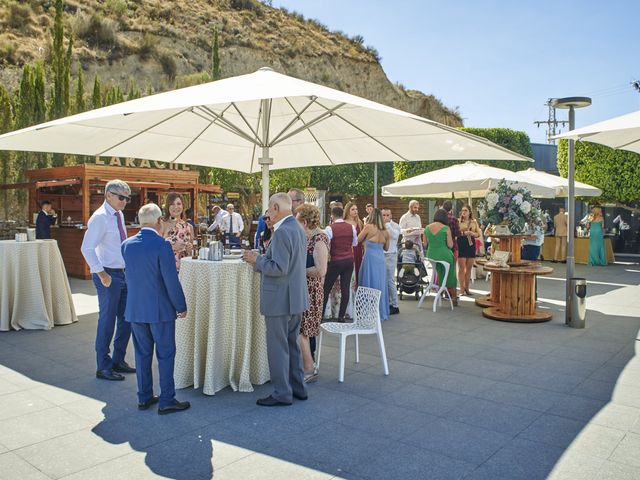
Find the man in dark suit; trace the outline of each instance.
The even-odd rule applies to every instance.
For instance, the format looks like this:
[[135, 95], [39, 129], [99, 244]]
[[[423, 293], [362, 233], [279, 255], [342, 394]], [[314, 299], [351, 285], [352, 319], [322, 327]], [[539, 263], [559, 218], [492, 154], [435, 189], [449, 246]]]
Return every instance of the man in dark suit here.
[[254, 265], [254, 270], [261, 273], [261, 295], [260, 304], [261, 312], [265, 317], [267, 333], [267, 350], [271, 381], [274, 390], [268, 397], [259, 399], [256, 404], [263, 406], [284, 406], [291, 405], [292, 399], [307, 400], [307, 394], [304, 382], [304, 374], [298, 340], [302, 313], [308, 309], [309, 303], [306, 279], [306, 253], [307, 239], [305, 233], [293, 216], [291, 198], [285, 193], [277, 193], [270, 197], [268, 215], [274, 227], [274, 233], [265, 255], [258, 256], [253, 250], [244, 252], [244, 260]]
[[50, 226], [56, 223], [56, 214], [54, 210], [50, 201], [45, 200], [41, 202], [41, 210], [38, 214], [36, 221], [36, 239], [51, 239]]
[[[158, 206], [152, 203], [143, 206], [138, 213], [138, 219], [142, 228], [138, 234], [123, 241], [121, 248], [126, 268], [125, 272], [128, 288], [125, 320], [131, 323], [136, 362], [138, 393], [138, 409], [145, 410], [159, 401], [158, 414], [165, 414], [185, 410], [190, 407], [189, 402], [180, 402], [175, 399], [174, 372], [174, 362], [176, 350], [175, 339], [175, 318], [185, 318], [187, 309], [184, 294], [178, 278], [174, 256], [170, 245], [160, 234], [162, 212]], [[158, 362], [161, 395], [153, 396], [152, 363], [154, 345]]]

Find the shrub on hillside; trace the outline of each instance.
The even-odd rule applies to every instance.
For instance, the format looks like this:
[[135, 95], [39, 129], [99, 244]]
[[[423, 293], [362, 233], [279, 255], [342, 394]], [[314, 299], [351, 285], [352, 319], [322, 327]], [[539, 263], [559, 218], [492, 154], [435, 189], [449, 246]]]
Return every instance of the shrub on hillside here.
[[166, 52], [166, 51], [159, 54], [158, 58], [158, 62], [159, 62], [163, 70], [164, 74], [172, 80], [176, 78], [177, 70], [177, 65], [173, 56], [170, 52]]
[[147, 60], [155, 55], [157, 51], [158, 40], [153, 36], [145, 32], [138, 46], [137, 51], [138, 56], [143, 60]]
[[230, 0], [229, 4], [233, 9], [238, 10], [246, 10], [251, 11], [259, 15], [263, 14], [262, 9], [260, 5], [257, 1], [253, 0]]
[[117, 25], [113, 20], [105, 19], [100, 15], [95, 12], [91, 17], [81, 16], [76, 23], [75, 30], [76, 35], [86, 41], [90, 46], [105, 49], [110, 49], [117, 46]]
[[104, 4], [103, 8], [106, 14], [111, 15], [118, 19], [120, 19], [126, 14], [128, 7], [126, 0], [106, 0]]
[[10, 27], [19, 30], [23, 30], [32, 23], [32, 12], [31, 7], [27, 4], [12, 3], [9, 8], [8, 23]]

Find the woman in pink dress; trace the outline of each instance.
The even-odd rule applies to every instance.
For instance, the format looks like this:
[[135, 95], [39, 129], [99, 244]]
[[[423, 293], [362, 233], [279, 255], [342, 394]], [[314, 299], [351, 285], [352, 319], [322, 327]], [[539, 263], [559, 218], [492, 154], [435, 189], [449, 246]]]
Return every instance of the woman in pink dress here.
[[178, 193], [174, 192], [170, 192], [165, 200], [164, 209], [165, 214], [163, 218], [161, 235], [169, 241], [172, 247], [176, 261], [176, 267], [179, 271], [181, 258], [192, 255], [194, 233], [193, 228], [187, 221], [182, 196]]

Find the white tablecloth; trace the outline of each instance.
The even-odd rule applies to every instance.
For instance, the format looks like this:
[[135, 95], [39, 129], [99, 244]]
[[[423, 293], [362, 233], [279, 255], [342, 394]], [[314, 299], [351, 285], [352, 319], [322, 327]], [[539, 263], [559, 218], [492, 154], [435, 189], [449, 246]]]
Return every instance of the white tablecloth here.
[[28, 242], [16, 242], [12, 240], [0, 241], [0, 331], [7, 331], [11, 329], [50, 329], [55, 325], [69, 324], [77, 321], [70, 288], [63, 261], [56, 240], [39, 240]]
[[253, 392], [252, 384], [263, 384], [269, 380], [266, 340], [266, 326], [259, 308], [259, 274], [253, 272], [251, 266], [239, 260], [227, 260], [219, 262], [185, 259], [181, 261], [180, 278], [186, 298], [188, 309], [187, 318], [176, 320], [176, 356], [174, 373], [176, 388], [183, 388], [193, 385], [195, 389], [202, 387], [205, 394], [212, 395], [229, 385], [234, 391]]

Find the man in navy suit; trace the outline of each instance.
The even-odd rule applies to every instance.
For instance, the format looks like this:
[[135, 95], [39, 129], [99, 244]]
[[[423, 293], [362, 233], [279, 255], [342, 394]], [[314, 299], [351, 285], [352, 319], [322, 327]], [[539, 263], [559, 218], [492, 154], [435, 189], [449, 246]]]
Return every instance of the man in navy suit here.
[[[175, 399], [174, 370], [174, 362], [176, 350], [175, 337], [175, 320], [186, 316], [187, 309], [184, 294], [178, 278], [174, 257], [171, 246], [160, 234], [162, 212], [156, 204], [151, 203], [143, 206], [138, 213], [138, 219], [142, 228], [138, 234], [123, 241], [121, 248], [126, 267], [125, 274], [128, 287], [125, 320], [131, 323], [136, 363], [138, 391], [138, 409], [145, 410], [159, 401], [158, 414], [166, 414], [189, 409], [189, 402], [180, 402]], [[153, 396], [152, 361], [154, 345], [159, 369], [160, 396]]]
[[41, 210], [38, 214], [36, 221], [36, 239], [51, 239], [50, 226], [56, 223], [56, 215], [54, 210], [50, 201], [45, 200], [41, 202]]

